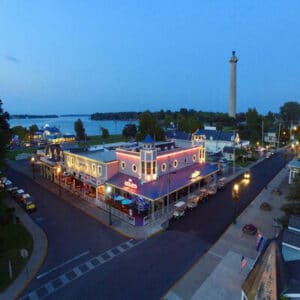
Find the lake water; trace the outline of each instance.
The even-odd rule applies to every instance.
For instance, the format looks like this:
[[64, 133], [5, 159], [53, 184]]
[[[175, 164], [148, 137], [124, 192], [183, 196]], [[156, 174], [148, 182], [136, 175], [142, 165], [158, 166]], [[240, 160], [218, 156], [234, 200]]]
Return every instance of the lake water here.
[[80, 118], [83, 123], [85, 130], [87, 135], [102, 135], [101, 127], [108, 129], [109, 133], [113, 135], [116, 134], [121, 134], [123, 129], [126, 124], [131, 123], [138, 125], [138, 121], [118, 121], [104, 120], [98, 121], [90, 120], [90, 116], [71, 116], [67, 117], [63, 116], [64, 117], [52, 118], [39, 118], [9, 119], [10, 127], [18, 126], [22, 126], [28, 128], [35, 123], [40, 129], [47, 124], [52, 127], [54, 126], [58, 128], [63, 134], [70, 133], [75, 134], [74, 125], [75, 121]]

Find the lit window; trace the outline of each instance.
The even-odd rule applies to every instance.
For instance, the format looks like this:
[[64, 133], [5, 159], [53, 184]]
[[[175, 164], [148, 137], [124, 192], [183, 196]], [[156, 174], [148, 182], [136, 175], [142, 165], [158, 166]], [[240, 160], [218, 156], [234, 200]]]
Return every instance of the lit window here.
[[121, 168], [124, 170], [126, 166], [126, 164], [123, 160], [121, 163]]
[[94, 164], [92, 164], [92, 172], [95, 173], [96, 171], [96, 165]]
[[136, 173], [137, 172], [137, 168], [135, 164], [133, 164], [132, 167], [132, 171]]
[[101, 177], [102, 173], [102, 166], [98, 166], [98, 173]]
[[174, 160], [173, 165], [174, 168], [177, 168], [178, 164], [178, 161], [176, 160]]
[[193, 155], [193, 162], [197, 161], [196, 160], [196, 155]]
[[163, 163], [161, 167], [162, 172], [165, 172], [167, 167], [166, 164], [167, 163]]

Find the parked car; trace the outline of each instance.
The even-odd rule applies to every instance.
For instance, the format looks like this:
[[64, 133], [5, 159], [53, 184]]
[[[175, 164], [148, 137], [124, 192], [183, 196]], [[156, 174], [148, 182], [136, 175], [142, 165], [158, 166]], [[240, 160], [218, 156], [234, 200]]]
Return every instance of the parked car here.
[[27, 201], [33, 200], [31, 196], [29, 195], [31, 194], [25, 193], [19, 196], [21, 197], [18, 198], [18, 202], [21, 203], [25, 203]]
[[175, 209], [173, 213], [173, 217], [176, 218], [176, 219], [181, 217], [184, 216], [186, 208], [186, 203], [184, 201], [180, 201], [174, 205]]
[[199, 198], [201, 197], [197, 196], [192, 197], [194, 198], [189, 199], [187, 203], [187, 207], [188, 209], [192, 209], [196, 207], [198, 204]]
[[217, 182], [217, 187], [218, 189], [222, 189], [225, 188], [227, 179], [226, 177], [221, 177], [223, 178], [219, 178]]
[[12, 193], [14, 199], [18, 201], [19, 201], [19, 197], [20, 199], [25, 192], [23, 189], [19, 189]]
[[217, 185], [215, 184], [211, 184], [208, 188], [208, 195], [212, 195], [216, 194], [217, 190]]
[[20, 187], [14, 186], [13, 185], [11, 186], [10, 187], [6, 189], [6, 191], [12, 194], [16, 192], [19, 188]]
[[255, 235], [257, 233], [257, 229], [255, 225], [251, 224], [248, 224], [244, 225], [244, 226], [242, 230], [245, 233], [251, 235]]
[[36, 205], [33, 201], [29, 200], [27, 200], [21, 204], [24, 210], [29, 213], [36, 211]]

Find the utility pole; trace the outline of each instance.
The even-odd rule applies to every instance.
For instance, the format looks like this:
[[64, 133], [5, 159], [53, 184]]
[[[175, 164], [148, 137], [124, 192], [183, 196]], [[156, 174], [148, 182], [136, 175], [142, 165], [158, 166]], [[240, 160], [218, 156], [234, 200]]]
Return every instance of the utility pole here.
[[278, 137], [277, 150], [279, 148], [280, 140], [280, 133], [281, 127], [281, 123], [279, 123], [279, 126]]
[[235, 166], [236, 168], [235, 163], [235, 158], [236, 160], [235, 156], [236, 152], [235, 154], [235, 129], [233, 132], [234, 136], [233, 134], [233, 174], [235, 174]]
[[262, 129], [262, 133], [261, 131], [262, 136], [261, 140], [262, 138], [262, 147], [264, 147], [264, 122], [262, 119], [262, 127], [261, 125]]

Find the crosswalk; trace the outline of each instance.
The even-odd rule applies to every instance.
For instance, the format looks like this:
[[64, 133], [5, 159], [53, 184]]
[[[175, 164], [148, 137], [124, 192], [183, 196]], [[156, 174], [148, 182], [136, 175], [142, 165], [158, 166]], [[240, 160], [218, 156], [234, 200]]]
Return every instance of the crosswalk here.
[[138, 245], [142, 243], [145, 240], [136, 240], [132, 239], [122, 243], [117, 246], [106, 251], [96, 256], [91, 258], [83, 263], [73, 268], [44, 284], [35, 290], [32, 291], [21, 298], [23, 300], [41, 300], [54, 293], [58, 290], [63, 288], [70, 283], [75, 280], [83, 276], [89, 272], [93, 270], [110, 261], [116, 257]]

